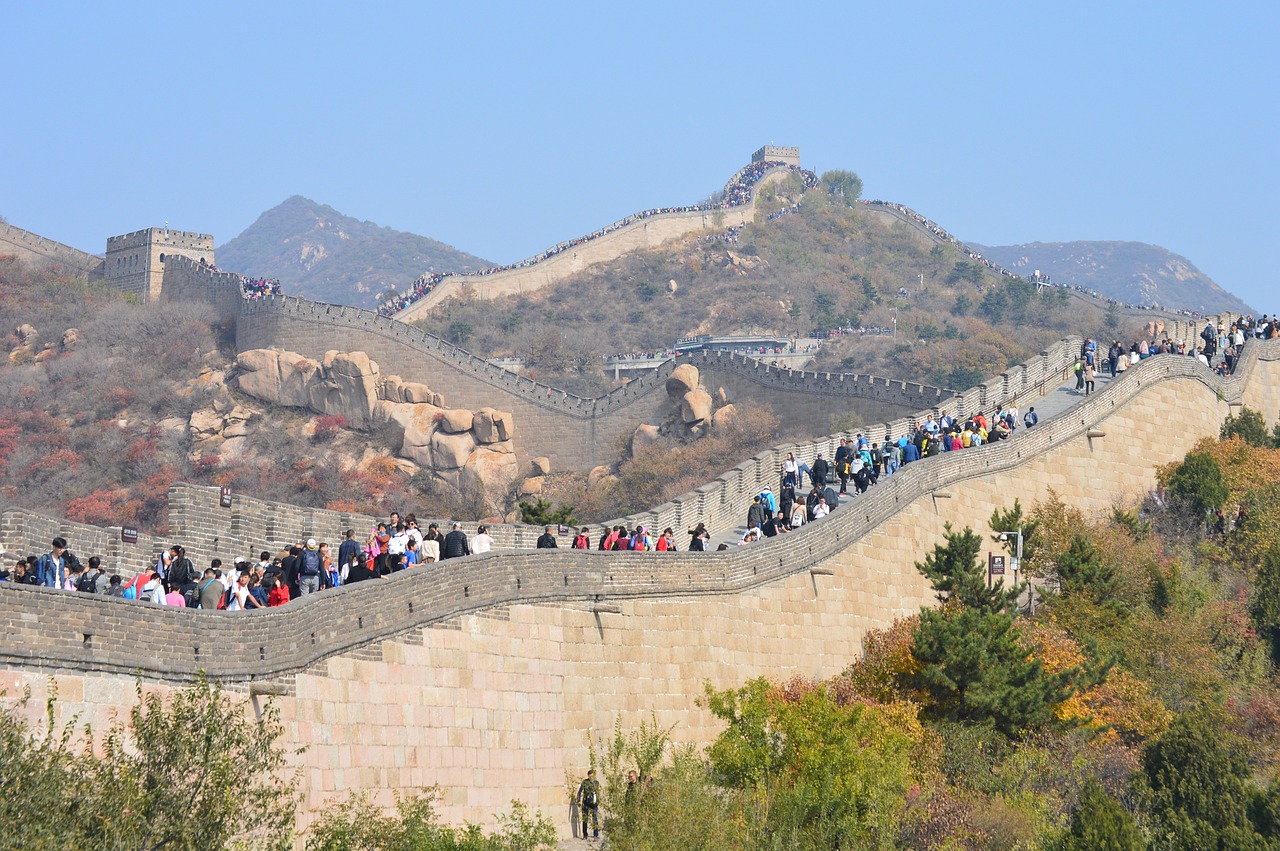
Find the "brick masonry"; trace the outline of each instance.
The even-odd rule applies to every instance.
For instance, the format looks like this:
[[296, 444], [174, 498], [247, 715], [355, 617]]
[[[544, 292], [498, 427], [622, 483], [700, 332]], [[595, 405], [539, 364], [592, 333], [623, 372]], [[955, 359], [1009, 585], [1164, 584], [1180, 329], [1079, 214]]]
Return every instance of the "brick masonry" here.
[[1201, 437], [1215, 434], [1235, 403], [1260, 408], [1273, 424], [1280, 391], [1280, 342], [1251, 345], [1236, 376], [1224, 382], [1191, 358], [1151, 358], [1066, 413], [1008, 442], [915, 464], [877, 486], [873, 496], [787, 537], [724, 553], [662, 555], [503, 551], [321, 594], [263, 614], [194, 612], [36, 589], [0, 586], [0, 620], [9, 635], [0, 663], [8, 682], [34, 689], [33, 713], [50, 686], [58, 688], [62, 710], [96, 723], [134, 701], [134, 676], [162, 690], [204, 669], [240, 690], [276, 692], [290, 738], [309, 747], [299, 756], [305, 810], [352, 789], [371, 789], [386, 804], [393, 791], [440, 784], [445, 819], [486, 822], [514, 796], [550, 813], [568, 835], [566, 781], [585, 770], [588, 739], [609, 734], [615, 717], [632, 726], [653, 712], [678, 741], [706, 743], [719, 731], [715, 720], [693, 703], [705, 683], [730, 688], [753, 676], [830, 676], [858, 655], [867, 628], [882, 627], [930, 602], [931, 595], [913, 563], [942, 536], [943, 524], [980, 525], [993, 508], [1043, 500], [1050, 489], [1087, 512], [1104, 512], [1116, 501], [1136, 500], [1153, 487], [1155, 465], [1179, 459]]

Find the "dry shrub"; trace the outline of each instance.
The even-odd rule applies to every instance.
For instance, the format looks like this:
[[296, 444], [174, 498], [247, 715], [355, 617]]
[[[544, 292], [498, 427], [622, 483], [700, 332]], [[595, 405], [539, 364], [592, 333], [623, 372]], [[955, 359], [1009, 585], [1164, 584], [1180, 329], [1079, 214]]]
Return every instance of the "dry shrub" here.
[[750, 457], [770, 447], [778, 439], [779, 419], [770, 409], [744, 404], [731, 422], [701, 438], [684, 443], [671, 439], [662, 441], [642, 450], [619, 466], [617, 480], [574, 503], [580, 506], [580, 516], [592, 522], [637, 512], [663, 503], [704, 484]]

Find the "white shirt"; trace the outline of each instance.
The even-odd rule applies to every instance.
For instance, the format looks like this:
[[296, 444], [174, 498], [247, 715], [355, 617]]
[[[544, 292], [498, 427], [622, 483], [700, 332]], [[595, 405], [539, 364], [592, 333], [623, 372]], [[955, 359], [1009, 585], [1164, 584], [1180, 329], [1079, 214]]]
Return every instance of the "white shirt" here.
[[227, 607], [227, 611], [242, 610], [246, 608], [246, 599], [249, 593], [248, 588], [237, 583], [232, 589], [232, 597]]
[[829, 515], [830, 509], [825, 503], [818, 503], [814, 509], [815, 520]]
[[493, 549], [494, 539], [487, 532], [476, 535], [471, 542], [471, 549], [473, 554], [480, 554], [489, 552]]
[[392, 555], [405, 553], [409, 537], [407, 533], [401, 533], [392, 536], [388, 543], [388, 554]]

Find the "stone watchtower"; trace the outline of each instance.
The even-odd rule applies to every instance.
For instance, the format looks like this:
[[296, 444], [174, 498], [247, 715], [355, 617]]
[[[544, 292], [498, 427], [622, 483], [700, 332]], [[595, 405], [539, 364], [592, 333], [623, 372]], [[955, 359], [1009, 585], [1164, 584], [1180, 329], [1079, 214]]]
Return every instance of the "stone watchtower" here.
[[751, 162], [762, 162], [766, 161], [781, 162], [798, 167], [800, 166], [800, 152], [798, 147], [793, 147], [770, 145], [765, 145], [752, 155]]
[[211, 235], [160, 228], [151, 228], [108, 238], [103, 274], [106, 282], [114, 288], [133, 293], [147, 301], [158, 301], [162, 289], [165, 261], [168, 256], [181, 255], [212, 267], [214, 262], [214, 239]]

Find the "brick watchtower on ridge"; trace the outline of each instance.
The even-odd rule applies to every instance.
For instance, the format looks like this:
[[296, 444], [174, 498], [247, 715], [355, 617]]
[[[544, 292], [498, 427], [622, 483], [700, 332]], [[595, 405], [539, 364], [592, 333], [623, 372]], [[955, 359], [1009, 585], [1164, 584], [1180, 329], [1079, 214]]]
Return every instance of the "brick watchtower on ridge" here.
[[800, 152], [798, 147], [766, 145], [754, 152], [751, 158], [752, 162], [762, 162], [766, 161], [781, 162], [798, 167], [800, 166]]
[[147, 301], [159, 300], [163, 282], [165, 260], [170, 255], [181, 255], [214, 266], [214, 239], [211, 235], [160, 228], [149, 228], [122, 235], [108, 238], [103, 274], [106, 282], [114, 288], [133, 293]]

